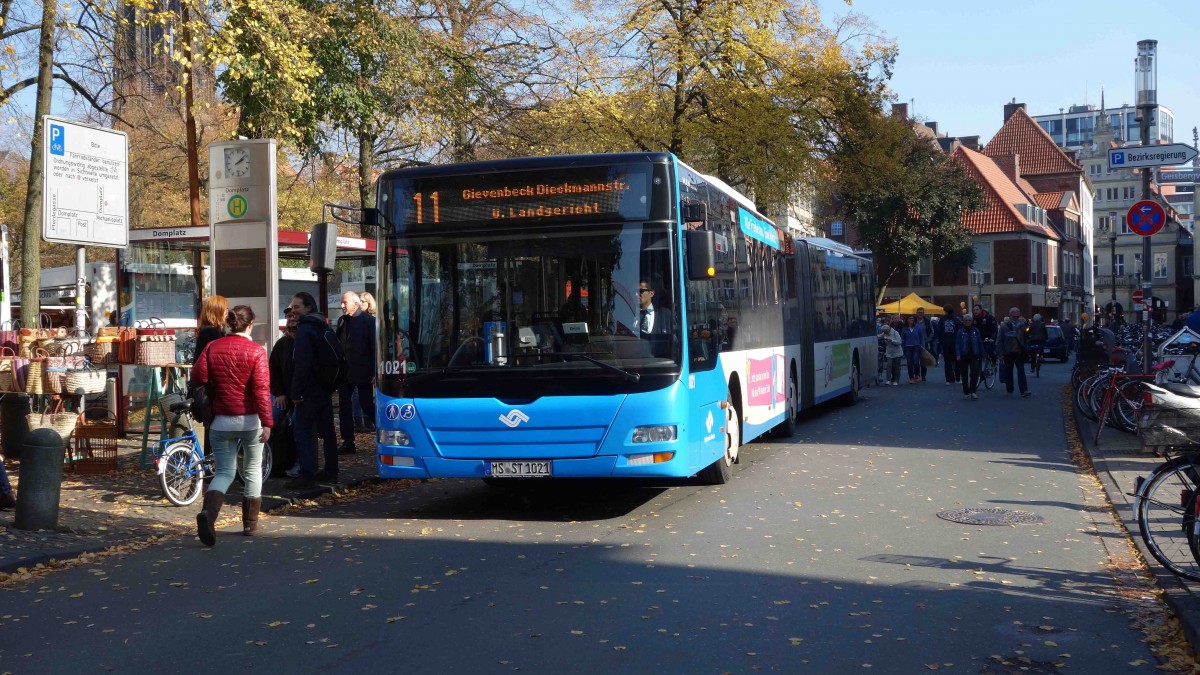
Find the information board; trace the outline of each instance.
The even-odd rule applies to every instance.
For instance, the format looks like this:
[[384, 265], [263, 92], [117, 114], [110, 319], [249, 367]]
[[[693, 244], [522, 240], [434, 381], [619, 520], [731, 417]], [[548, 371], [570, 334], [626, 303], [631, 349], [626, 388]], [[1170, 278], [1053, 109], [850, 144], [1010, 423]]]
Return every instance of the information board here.
[[267, 267], [266, 249], [256, 248], [254, 249], [220, 249], [215, 252], [213, 278], [217, 294], [230, 298], [265, 297], [267, 293], [267, 282], [263, 272]]
[[128, 136], [122, 132], [81, 125], [46, 115], [43, 119], [43, 161], [42, 237], [49, 242], [124, 248], [128, 243], [128, 208], [127, 187], [128, 165]]

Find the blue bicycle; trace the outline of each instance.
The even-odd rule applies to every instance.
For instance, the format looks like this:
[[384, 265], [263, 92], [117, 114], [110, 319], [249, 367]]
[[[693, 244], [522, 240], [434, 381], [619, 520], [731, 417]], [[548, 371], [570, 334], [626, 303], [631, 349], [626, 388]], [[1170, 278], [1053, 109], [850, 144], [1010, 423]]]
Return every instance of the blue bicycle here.
[[[164, 496], [174, 505], [185, 506], [194, 503], [203, 491], [205, 479], [215, 475], [213, 459], [204, 453], [203, 446], [195, 432], [191, 413], [191, 401], [185, 399], [168, 404], [169, 412], [174, 415], [170, 428], [170, 436], [155, 443], [153, 452], [160, 487]], [[263, 446], [262, 473], [264, 481], [272, 472], [273, 456], [269, 443]], [[239, 447], [236, 479], [245, 483], [243, 453]]]
[[204, 454], [203, 448], [194, 430], [190, 413], [191, 400], [182, 400], [170, 404], [169, 409], [174, 416], [171, 425], [170, 437], [156, 442], [153, 450], [156, 469], [163, 495], [174, 505], [184, 506], [194, 503], [203, 490], [204, 478], [213, 474], [212, 459]]

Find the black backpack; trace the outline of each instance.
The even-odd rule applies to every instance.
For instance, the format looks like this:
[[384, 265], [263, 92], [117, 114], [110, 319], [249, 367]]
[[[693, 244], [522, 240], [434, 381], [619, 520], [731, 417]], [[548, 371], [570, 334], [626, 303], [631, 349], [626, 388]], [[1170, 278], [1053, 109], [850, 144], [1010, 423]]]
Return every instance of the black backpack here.
[[348, 381], [348, 364], [344, 348], [334, 331], [326, 326], [317, 340], [316, 348], [317, 352], [317, 380], [326, 393], [332, 393], [340, 389]]

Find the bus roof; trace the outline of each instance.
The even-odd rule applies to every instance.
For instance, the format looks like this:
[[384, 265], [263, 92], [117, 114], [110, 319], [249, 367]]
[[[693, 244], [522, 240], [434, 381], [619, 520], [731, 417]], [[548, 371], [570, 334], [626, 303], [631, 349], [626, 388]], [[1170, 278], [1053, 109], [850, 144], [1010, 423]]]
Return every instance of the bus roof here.
[[804, 241], [810, 244], [817, 246], [845, 255], [866, 259], [869, 259], [860, 251], [858, 251], [842, 243], [823, 237], [798, 237], [797, 241]]
[[535, 156], [471, 162], [432, 165], [389, 170], [380, 175], [380, 180], [397, 177], [423, 177], [446, 176], [481, 173], [491, 173], [575, 166], [592, 166], [628, 163], [671, 163], [673, 155], [666, 152], [629, 152], [623, 153]]

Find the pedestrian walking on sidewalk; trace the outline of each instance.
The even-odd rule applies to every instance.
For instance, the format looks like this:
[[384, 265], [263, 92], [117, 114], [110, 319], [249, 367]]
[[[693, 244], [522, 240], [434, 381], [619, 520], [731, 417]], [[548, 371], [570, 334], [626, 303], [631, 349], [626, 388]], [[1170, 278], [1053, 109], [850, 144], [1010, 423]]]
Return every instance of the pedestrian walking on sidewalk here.
[[243, 532], [247, 537], [256, 533], [261, 502], [263, 444], [269, 440], [273, 421], [270, 396], [268, 359], [265, 350], [251, 339], [251, 332], [255, 315], [249, 306], [239, 304], [229, 312], [226, 322], [230, 334], [209, 344], [194, 366], [191, 379], [193, 385], [209, 385], [214, 417], [211, 427], [211, 439], [215, 460], [215, 475], [204, 495], [203, 508], [197, 516], [197, 533], [203, 543], [209, 546], [215, 545], [215, 524], [227, 490], [234, 480], [239, 444], [243, 452], [243, 473], [245, 484], [242, 506]]
[[962, 327], [958, 332], [956, 338], [955, 351], [958, 361], [957, 373], [961, 379], [964, 398], [974, 400], [978, 399], [977, 391], [981, 369], [981, 364], [984, 353], [984, 346], [981, 332], [974, 324], [974, 317], [968, 313], [962, 319]]
[[958, 381], [959, 374], [956, 370], [957, 366], [956, 347], [957, 336], [962, 327], [962, 323], [955, 315], [955, 309], [951, 304], [943, 307], [945, 314], [938, 326], [938, 336], [944, 362], [944, 371], [946, 384], [951, 385]]
[[921, 351], [926, 341], [926, 337], [922, 324], [918, 323], [916, 317], [910, 316], [906, 319], [905, 326], [901, 331], [901, 337], [909, 375], [909, 385], [921, 381], [923, 367], [921, 360]]
[[1029, 397], [1031, 393], [1028, 388], [1025, 366], [1027, 361], [1027, 337], [1026, 332], [1027, 324], [1021, 316], [1020, 308], [1014, 307], [1009, 310], [1009, 316], [1000, 324], [997, 342], [1004, 358], [1002, 366], [1005, 371], [1006, 377], [1005, 381], [1007, 393], [1014, 393], [1014, 383], [1018, 385], [1022, 397]]
[[900, 376], [901, 362], [904, 357], [904, 350], [900, 333], [889, 324], [883, 324], [881, 335], [885, 345], [886, 383], [898, 387]]

